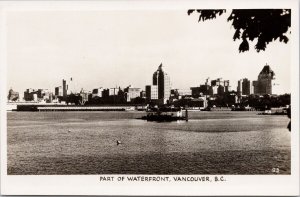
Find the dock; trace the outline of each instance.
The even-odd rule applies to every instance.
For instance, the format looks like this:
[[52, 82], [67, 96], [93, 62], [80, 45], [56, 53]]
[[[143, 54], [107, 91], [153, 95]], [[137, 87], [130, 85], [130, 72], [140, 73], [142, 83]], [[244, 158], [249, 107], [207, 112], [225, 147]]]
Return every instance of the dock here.
[[135, 110], [135, 106], [65, 106], [67, 105], [59, 106], [58, 105], [52, 106], [34, 105], [18, 105], [16, 111], [34, 111], [38, 112], [53, 111], [131, 111]]

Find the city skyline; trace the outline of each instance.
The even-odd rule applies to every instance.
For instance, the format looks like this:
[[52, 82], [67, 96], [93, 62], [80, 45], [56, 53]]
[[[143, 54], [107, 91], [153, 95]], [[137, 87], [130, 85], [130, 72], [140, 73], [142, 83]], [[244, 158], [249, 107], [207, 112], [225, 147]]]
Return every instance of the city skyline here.
[[[83, 89], [90, 90], [99, 87], [126, 87], [130, 85], [144, 89], [146, 84], [151, 84], [151, 72], [162, 62], [167, 72], [171, 77], [172, 88], [187, 89], [203, 84], [206, 78], [214, 79], [219, 78], [230, 80], [232, 89], [236, 89], [238, 80], [245, 78], [256, 80], [258, 74], [266, 63], [274, 70], [276, 76], [274, 94], [290, 93], [290, 42], [284, 44], [276, 41], [269, 44], [266, 50], [258, 53], [252, 47], [253, 43], [250, 43], [250, 51], [243, 53], [238, 52], [238, 43], [232, 40], [233, 29], [226, 20], [227, 15], [221, 16], [215, 20], [198, 23], [197, 16], [188, 16], [185, 10], [175, 11], [120, 11], [90, 12], [55, 11], [57, 12], [22, 12], [16, 13], [12, 12], [8, 14], [8, 76], [7, 91], [10, 87], [21, 93], [28, 88], [42, 88], [49, 89], [54, 92], [54, 88], [60, 85], [61, 79], [73, 78], [77, 90]], [[112, 23], [104, 23], [108, 18]], [[34, 73], [34, 80], [31, 79]], [[218, 34], [221, 30], [223, 34]]]

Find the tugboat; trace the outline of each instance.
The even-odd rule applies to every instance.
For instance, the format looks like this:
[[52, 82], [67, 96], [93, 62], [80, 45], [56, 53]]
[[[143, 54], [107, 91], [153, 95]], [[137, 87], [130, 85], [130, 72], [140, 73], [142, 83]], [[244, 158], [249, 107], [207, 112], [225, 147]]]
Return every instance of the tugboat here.
[[188, 121], [188, 114], [186, 109], [186, 112], [184, 117], [183, 114], [182, 110], [183, 111], [181, 108], [169, 107], [164, 106], [164, 107], [157, 108], [159, 107], [148, 108], [146, 112], [147, 112], [147, 115], [139, 119], [150, 121], [161, 122], [169, 122], [173, 121], [184, 120]]

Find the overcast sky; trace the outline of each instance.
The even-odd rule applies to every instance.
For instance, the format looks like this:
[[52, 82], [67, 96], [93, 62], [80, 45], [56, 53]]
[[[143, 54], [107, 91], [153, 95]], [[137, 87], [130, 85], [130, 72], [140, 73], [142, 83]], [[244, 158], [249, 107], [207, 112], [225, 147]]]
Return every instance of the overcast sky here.
[[35, 11], [11, 11], [7, 16], [7, 43], [8, 79], [7, 88], [11, 87], [22, 94], [26, 88], [46, 88], [54, 91], [54, 86], [60, 86], [63, 78], [67, 79], [73, 77], [76, 89], [82, 89], [91, 90], [97, 87], [113, 87], [118, 86], [125, 87], [130, 85], [144, 89], [146, 85], [151, 84], [152, 74], [162, 62], [165, 69], [170, 76], [173, 88], [188, 89], [193, 86], [198, 86], [204, 83], [206, 78], [214, 79], [219, 77], [230, 80], [232, 89], [236, 90], [237, 80], [244, 78], [255, 80], [266, 63], [270, 65], [276, 76], [275, 86], [273, 93], [290, 93], [290, 43], [286, 44], [278, 42], [269, 43], [265, 52], [256, 53], [251, 43], [249, 52], [239, 53], [238, 49], [240, 41], [234, 42], [232, 38], [235, 29], [227, 21], [228, 13], [214, 20], [198, 23], [197, 14], [187, 15], [186, 10], [176, 11], [146, 11], [45, 11], [41, 12]]

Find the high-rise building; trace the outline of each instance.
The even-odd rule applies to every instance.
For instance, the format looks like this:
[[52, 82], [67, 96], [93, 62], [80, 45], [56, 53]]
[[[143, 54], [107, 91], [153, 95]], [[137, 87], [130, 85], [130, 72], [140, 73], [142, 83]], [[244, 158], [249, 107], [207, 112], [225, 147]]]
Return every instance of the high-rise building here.
[[146, 99], [148, 102], [152, 100], [158, 100], [158, 86], [156, 85], [148, 85], [145, 87], [146, 91]]
[[205, 85], [201, 85], [198, 87], [191, 87], [190, 90], [191, 88], [191, 93], [194, 98], [195, 96], [195, 98], [200, 96], [203, 95], [209, 95], [210, 93], [210, 87], [206, 81]]
[[223, 95], [225, 93], [229, 92], [231, 88], [230, 89], [229, 80], [223, 80], [222, 78], [218, 78], [215, 80], [211, 80], [211, 85], [209, 91], [209, 92], [211, 96], [216, 95]]
[[72, 94], [77, 94], [76, 87], [75, 86], [75, 82], [73, 77], [72, 76], [68, 82], [67, 94], [69, 95]]
[[263, 68], [261, 72], [260, 72], [258, 76], [258, 80], [257, 81], [253, 81], [254, 90], [254, 94], [259, 95], [272, 94], [272, 80], [276, 79], [275, 78], [275, 73], [271, 70], [270, 66], [266, 64]]
[[237, 89], [237, 93], [239, 96], [244, 95], [249, 95], [253, 93], [251, 82], [251, 81], [246, 78], [239, 80], [238, 83]]
[[163, 70], [163, 67], [161, 63], [160, 65], [157, 70], [157, 71], [154, 72], [153, 77], [153, 85], [158, 87], [158, 99], [165, 104], [169, 99], [170, 98], [171, 88], [170, 78], [167, 73]]
[[129, 86], [126, 88], [124, 90], [126, 101], [129, 102], [133, 99], [134, 99], [140, 96], [141, 89], [139, 88], [135, 88], [130, 85], [131, 86]]
[[140, 93], [140, 97], [142, 98], [146, 98], [146, 91], [142, 90]]
[[63, 90], [62, 86], [58, 86], [60, 87], [55, 87], [55, 96], [61, 96], [62, 98], [63, 94]]
[[63, 82], [63, 98], [65, 102], [67, 98], [67, 93], [68, 87], [66, 82], [67, 81], [63, 79], [62, 84]]

